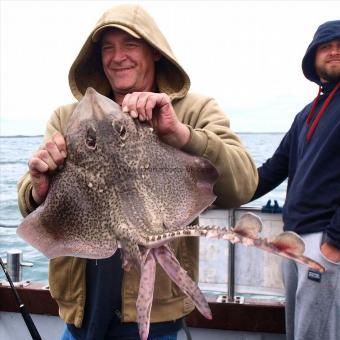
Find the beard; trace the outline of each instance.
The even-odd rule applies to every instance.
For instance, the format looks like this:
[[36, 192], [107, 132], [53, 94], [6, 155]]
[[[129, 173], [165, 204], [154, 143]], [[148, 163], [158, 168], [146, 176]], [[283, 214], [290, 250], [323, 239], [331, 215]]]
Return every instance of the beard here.
[[321, 78], [328, 82], [332, 83], [336, 83], [340, 81], [340, 66], [331, 68], [326, 67], [328, 66], [323, 66], [317, 65], [315, 66], [316, 72], [319, 76]]

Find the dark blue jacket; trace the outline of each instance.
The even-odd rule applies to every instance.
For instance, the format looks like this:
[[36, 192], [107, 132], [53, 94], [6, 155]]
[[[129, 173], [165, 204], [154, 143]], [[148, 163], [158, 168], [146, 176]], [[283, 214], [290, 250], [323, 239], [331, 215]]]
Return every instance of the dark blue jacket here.
[[[292, 125], [272, 157], [265, 162], [258, 170], [259, 176], [259, 184], [253, 199], [260, 197], [273, 189], [288, 177], [287, 195], [283, 211], [284, 230], [289, 230], [302, 234], [325, 231], [327, 241], [340, 249], [340, 88], [335, 94], [318, 124], [310, 140], [306, 141], [306, 134], [323, 104], [336, 84], [327, 83], [322, 85], [322, 93], [315, 109], [313, 117], [309, 125], [305, 122], [313, 104], [311, 102], [296, 116]], [[303, 59], [302, 68], [306, 77], [320, 85], [320, 80], [314, 68], [315, 51], [319, 45], [328, 41], [340, 38], [340, 20], [325, 23], [319, 27]]]

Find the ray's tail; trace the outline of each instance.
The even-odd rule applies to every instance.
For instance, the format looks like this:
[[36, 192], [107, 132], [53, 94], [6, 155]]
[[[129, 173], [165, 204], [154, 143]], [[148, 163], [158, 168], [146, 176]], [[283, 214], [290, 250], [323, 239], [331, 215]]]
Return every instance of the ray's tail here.
[[191, 298], [199, 311], [208, 319], [212, 319], [212, 314], [207, 301], [198, 286], [181, 266], [173, 253], [166, 244], [157, 248], [150, 249], [146, 257], [141, 275], [139, 290], [136, 306], [137, 308], [137, 319], [139, 330], [141, 340], [147, 340], [150, 326], [150, 316], [153, 296], [156, 268], [156, 260], [169, 276], [184, 293]]
[[325, 268], [317, 262], [310, 258], [303, 255], [305, 249], [304, 242], [300, 236], [293, 232], [284, 232], [272, 239], [262, 238], [259, 235], [262, 229], [262, 221], [258, 216], [252, 213], [245, 213], [239, 219], [234, 228], [222, 228], [218, 226], [189, 226], [157, 235], [150, 236], [143, 245], [147, 247], [158, 247], [165, 244], [169, 241], [175, 238], [193, 236], [223, 239], [233, 243], [240, 243], [246, 246], [252, 246], [277, 255], [288, 258], [305, 265], [317, 271], [324, 272]]

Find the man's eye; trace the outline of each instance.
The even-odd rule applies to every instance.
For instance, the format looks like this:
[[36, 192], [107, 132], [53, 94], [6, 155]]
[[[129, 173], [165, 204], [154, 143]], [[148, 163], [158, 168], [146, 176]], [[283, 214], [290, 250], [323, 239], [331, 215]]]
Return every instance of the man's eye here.
[[112, 46], [110, 45], [106, 45], [102, 46], [101, 50], [104, 51], [108, 51], [112, 49]]
[[329, 46], [329, 44], [324, 44], [319, 46], [319, 50], [326, 50]]
[[137, 43], [129, 42], [130, 43], [126, 43], [125, 46], [128, 48], [134, 48], [138, 46], [138, 44]]

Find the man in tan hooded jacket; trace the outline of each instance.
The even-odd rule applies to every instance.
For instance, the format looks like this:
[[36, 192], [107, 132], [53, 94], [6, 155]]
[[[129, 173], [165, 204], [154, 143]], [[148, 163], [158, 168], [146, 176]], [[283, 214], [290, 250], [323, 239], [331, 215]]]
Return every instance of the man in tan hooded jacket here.
[[[78, 101], [82, 98], [87, 88], [91, 86], [100, 93], [114, 100], [133, 117], [150, 123], [163, 141], [192, 154], [205, 157], [211, 161], [218, 170], [219, 178], [213, 190], [217, 196], [216, 204], [225, 208], [237, 207], [246, 202], [252, 197], [257, 185], [257, 173], [255, 165], [236, 135], [229, 129], [229, 120], [212, 98], [188, 93], [190, 85], [189, 77], [180, 65], [153, 19], [141, 7], [134, 5], [120, 5], [106, 11], [91, 32], [69, 72], [70, 89]], [[49, 283], [52, 296], [58, 303], [60, 316], [68, 325], [63, 339], [138, 339], [135, 304], [138, 292], [139, 276], [133, 268], [128, 272], [122, 272], [118, 251], [111, 258], [97, 261], [71, 257], [59, 257], [49, 262]], [[67, 152], [63, 136], [69, 119], [77, 103], [58, 107], [48, 122], [43, 144], [29, 162], [29, 172], [19, 181], [19, 207], [24, 217], [44, 201], [49, 187], [48, 172], [57, 170], [65, 160]], [[151, 315], [150, 339], [161, 339], [165, 335], [171, 335], [175, 339], [183, 317], [193, 310], [194, 305], [167, 276], [161, 268], [157, 268], [154, 296]], [[198, 275], [198, 238], [183, 238], [172, 242], [172, 247], [183, 268], [197, 281]]]

